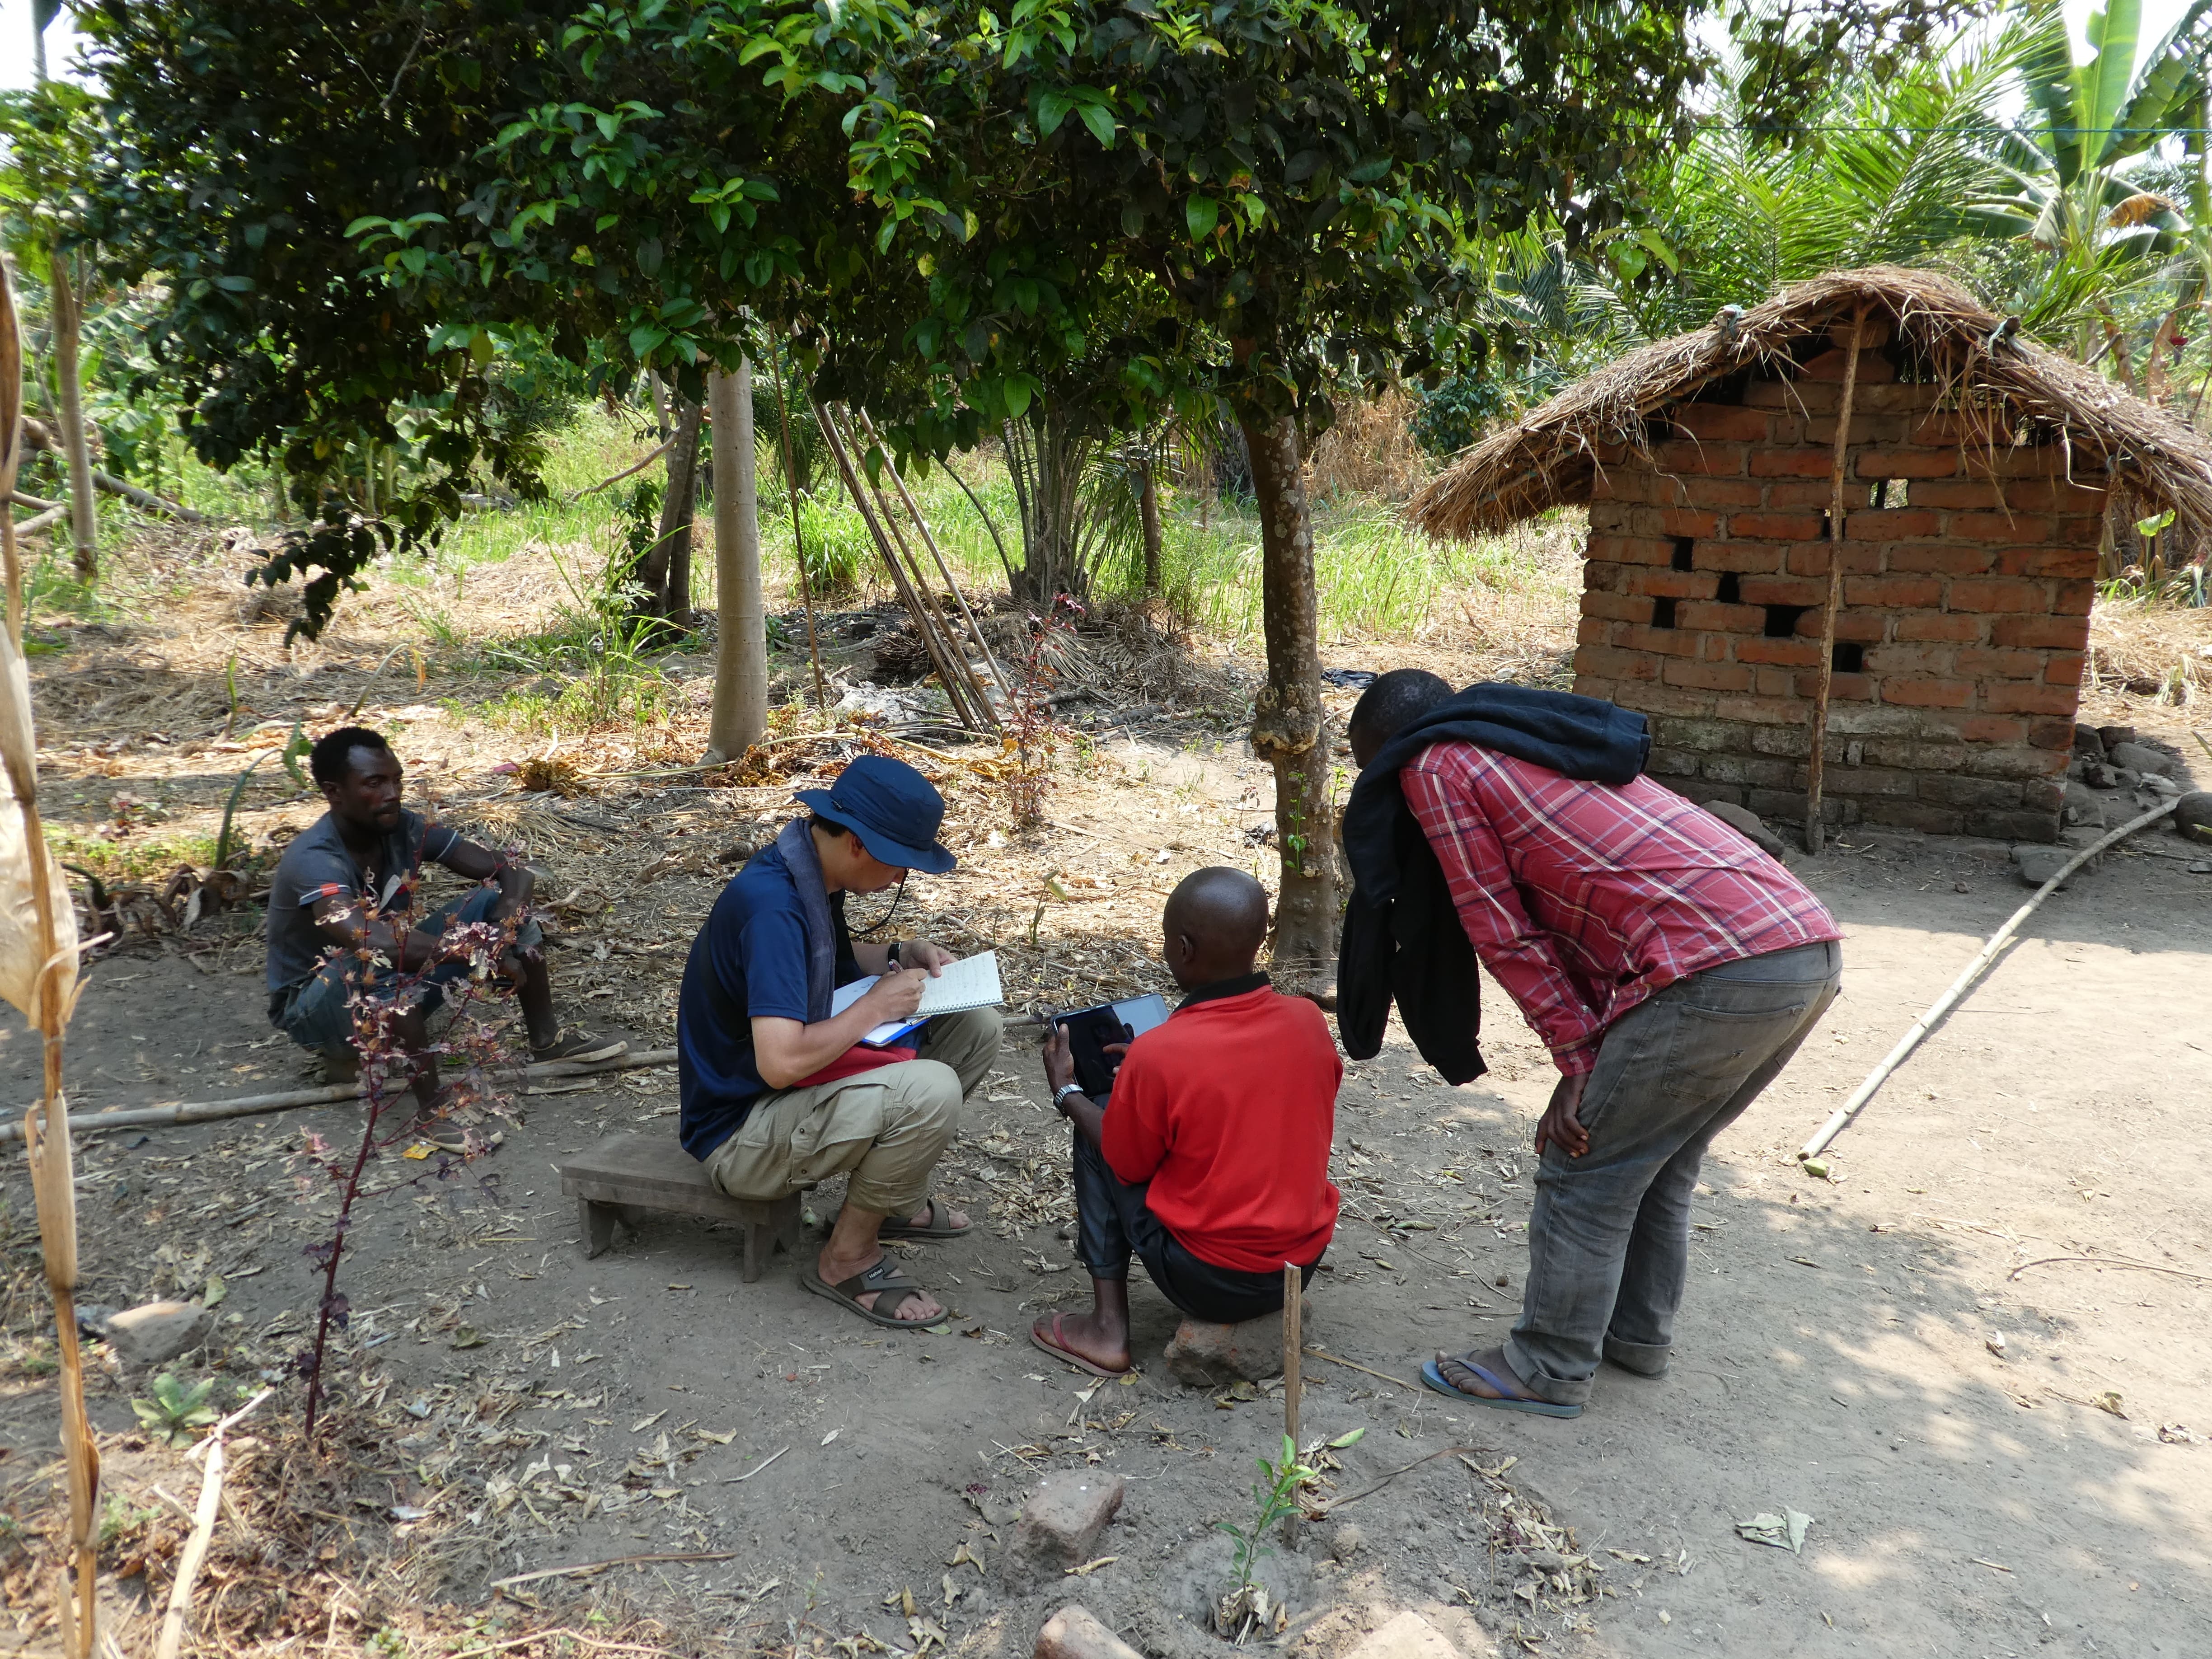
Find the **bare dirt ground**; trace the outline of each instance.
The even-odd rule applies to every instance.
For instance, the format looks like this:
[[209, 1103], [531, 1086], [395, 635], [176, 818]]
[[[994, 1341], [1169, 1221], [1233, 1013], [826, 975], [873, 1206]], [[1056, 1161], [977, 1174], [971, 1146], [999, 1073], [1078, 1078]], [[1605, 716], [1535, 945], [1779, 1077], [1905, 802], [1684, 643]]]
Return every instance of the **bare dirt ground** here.
[[[1846, 928], [1846, 993], [1793, 1066], [1712, 1159], [1674, 1370], [1656, 1383], [1607, 1370], [1583, 1419], [1562, 1424], [1474, 1411], [1408, 1386], [1428, 1352], [1496, 1339], [1518, 1304], [1529, 1194], [1528, 1135], [1553, 1077], [1546, 1055], [1494, 986], [1486, 1001], [1490, 1076], [1447, 1090], [1398, 1038], [1346, 1078], [1334, 1164], [1346, 1216], [1314, 1301], [1307, 1377], [1306, 1439], [1364, 1431], [1310, 1497], [1342, 1505], [1265, 1569], [1293, 1611], [1284, 1646], [1333, 1659], [1396, 1609], [1419, 1608], [1465, 1652], [2053, 1655], [2198, 1652], [2212, 1573], [2212, 1389], [2205, 1382], [2212, 1182], [2194, 1141], [2212, 1079], [2203, 1000], [2212, 884], [2166, 833], [2078, 878], [1839, 1142], [1829, 1182], [1808, 1180], [1790, 1154], [2025, 896], [1998, 845], [1855, 833], [1798, 868]], [[1027, 1322], [1086, 1294], [1067, 1243], [1066, 1133], [1047, 1112], [1032, 1034], [1012, 1032], [947, 1162], [942, 1192], [981, 1216], [975, 1238], [913, 1249], [910, 1265], [957, 1312], [931, 1333], [878, 1332], [803, 1293], [787, 1261], [744, 1285], [728, 1231], [667, 1218], [587, 1262], [552, 1164], [609, 1132], [673, 1133], [673, 1071], [645, 1070], [522, 1099], [496, 1153], [365, 1208], [350, 1242], [329, 1450], [301, 1447], [295, 1359], [320, 1286], [302, 1252], [330, 1237], [328, 1184], [296, 1157], [305, 1135], [358, 1135], [356, 1106], [84, 1139], [79, 1167], [87, 1302], [217, 1296], [218, 1341], [178, 1372], [216, 1377], [222, 1407], [271, 1382], [195, 1615], [205, 1651], [668, 1651], [1025, 1653], [1050, 1610], [1079, 1597], [1157, 1659], [1212, 1652], [1199, 1610], [1281, 1421], [1279, 1394], [1180, 1389], [1154, 1359], [1175, 1316], [1139, 1278], [1134, 1290], [1142, 1377], [1096, 1388], [1026, 1345]], [[349, 710], [387, 727], [441, 811], [529, 843], [564, 902], [556, 988], [567, 1006], [648, 1046], [668, 1042], [681, 953], [738, 848], [775, 822], [790, 789], [860, 738], [789, 745], [790, 775], [740, 788], [680, 776], [604, 778], [586, 796], [523, 799], [496, 766], [544, 747], [470, 716], [486, 688], [436, 656], [368, 672], [403, 637], [395, 604], [300, 657], [189, 593], [166, 629], [118, 624], [40, 665], [50, 811], [65, 827], [118, 841], [117, 793], [155, 804], [137, 836], [209, 826], [252, 750]], [[913, 885], [896, 930], [1000, 949], [1018, 1005], [1060, 1005], [1162, 983], [1148, 951], [1160, 899], [1185, 870], [1216, 861], [1267, 870], [1267, 785], [1221, 712], [1237, 665], [1200, 659], [1152, 720], [1066, 745], [1047, 830], [1013, 838], [988, 764], [920, 754], [951, 794], [957, 876]], [[94, 965], [69, 1045], [76, 1109], [258, 1092], [317, 1080], [267, 1026], [251, 910], [138, 939]], [[0, 1499], [13, 1517], [0, 1576], [18, 1641], [51, 1642], [50, 1595], [31, 1569], [54, 1524], [52, 1346], [20, 1150], [0, 1159]], [[135, 1429], [146, 1382], [99, 1368], [93, 1403], [114, 1496], [104, 1555], [124, 1652], [147, 1647], [198, 1474]], [[1015, 1596], [995, 1573], [1012, 1508], [1043, 1471], [1080, 1466], [1120, 1474], [1129, 1498], [1082, 1577]], [[577, 743], [587, 770], [672, 768], [700, 719], [686, 693], [662, 730]], [[269, 763], [241, 801], [261, 845], [319, 811]], [[1331, 652], [1332, 665], [1482, 670], [1477, 646]], [[2191, 750], [2182, 712], [2112, 696], [2088, 713]], [[1788, 1506], [1814, 1517], [1802, 1556], [1739, 1539], [1734, 1522]], [[27, 1099], [35, 1055], [15, 1024], [0, 1037], [0, 1077]], [[252, 714], [224, 739], [223, 660], [244, 659]], [[631, 1555], [660, 1558], [575, 1577], [495, 1580]], [[131, 670], [166, 688], [153, 718]]]

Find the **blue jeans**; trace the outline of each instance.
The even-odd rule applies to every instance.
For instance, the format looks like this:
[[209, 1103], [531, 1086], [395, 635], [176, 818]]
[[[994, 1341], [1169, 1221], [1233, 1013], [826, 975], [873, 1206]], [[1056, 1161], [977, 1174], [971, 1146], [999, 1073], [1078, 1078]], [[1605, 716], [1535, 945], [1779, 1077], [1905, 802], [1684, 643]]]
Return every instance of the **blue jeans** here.
[[1504, 1347], [1508, 1362], [1532, 1394], [1558, 1404], [1583, 1404], [1601, 1357], [1647, 1376], [1664, 1372], [1686, 1277], [1691, 1200], [1706, 1146], [1775, 1079], [1838, 992], [1841, 947], [1830, 941], [1720, 964], [1664, 988], [1607, 1027], [1577, 1115], [1589, 1138], [1589, 1151], [1577, 1159], [1551, 1144], [1540, 1158], [1528, 1238], [1530, 1259], [1522, 1315]]
[[[366, 963], [352, 951], [337, 951], [307, 980], [271, 995], [270, 1022], [298, 1044], [325, 1054], [350, 1050], [355, 1030], [349, 999], [357, 986], [364, 986], [369, 996], [397, 996], [401, 974], [381, 963]], [[496, 889], [480, 886], [457, 900], [429, 911], [416, 925], [420, 931], [441, 934], [453, 925], [485, 922], [501, 896]], [[470, 963], [460, 960], [441, 963], [415, 980], [416, 1005], [427, 1012], [435, 1009], [443, 1000], [443, 988], [468, 975]], [[539, 944], [543, 936], [539, 924], [532, 919], [518, 929], [514, 944], [525, 948]]]

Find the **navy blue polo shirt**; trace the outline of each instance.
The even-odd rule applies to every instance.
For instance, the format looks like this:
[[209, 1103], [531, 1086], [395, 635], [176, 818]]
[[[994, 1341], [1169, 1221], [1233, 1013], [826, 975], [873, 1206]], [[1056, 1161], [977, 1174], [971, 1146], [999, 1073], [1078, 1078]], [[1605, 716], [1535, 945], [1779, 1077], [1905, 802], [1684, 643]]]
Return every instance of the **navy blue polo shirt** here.
[[[758, 1016], [808, 1022], [807, 953], [801, 906], [791, 871], [774, 843], [757, 854], [724, 888], [690, 948], [680, 993], [678, 1023], [681, 1144], [702, 1162], [744, 1123], [757, 1097], [770, 1091], [757, 1071], [750, 1021]], [[830, 897], [837, 957], [835, 982], [842, 984], [860, 976], [842, 921], [842, 893]]]

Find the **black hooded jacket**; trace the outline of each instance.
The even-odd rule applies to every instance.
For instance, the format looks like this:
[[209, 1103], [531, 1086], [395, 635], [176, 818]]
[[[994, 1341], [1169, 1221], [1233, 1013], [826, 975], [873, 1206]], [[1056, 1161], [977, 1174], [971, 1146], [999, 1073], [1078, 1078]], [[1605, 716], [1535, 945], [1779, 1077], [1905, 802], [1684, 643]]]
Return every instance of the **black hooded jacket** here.
[[1433, 743], [1468, 742], [1578, 779], [1619, 786], [1641, 773], [1651, 744], [1645, 716], [1594, 698], [1503, 684], [1480, 683], [1468, 688], [1395, 734], [1356, 780], [1344, 818], [1343, 842], [1353, 883], [1344, 926], [1338, 975], [1339, 1027], [1346, 1053], [1358, 1060], [1378, 1053], [1393, 1000], [1422, 1057], [1453, 1085], [1468, 1081], [1487, 1070], [1479, 1050], [1480, 990], [1477, 958], [1457, 913], [1439, 863], [1401, 791], [1399, 769]]

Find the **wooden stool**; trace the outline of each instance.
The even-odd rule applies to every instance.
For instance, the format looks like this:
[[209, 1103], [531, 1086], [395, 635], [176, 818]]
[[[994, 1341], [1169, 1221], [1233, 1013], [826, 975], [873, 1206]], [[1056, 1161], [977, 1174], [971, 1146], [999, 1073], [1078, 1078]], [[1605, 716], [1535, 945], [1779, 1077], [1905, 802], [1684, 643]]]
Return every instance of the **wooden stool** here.
[[801, 1231], [801, 1201], [797, 1192], [769, 1203], [734, 1199], [714, 1187], [702, 1166], [672, 1136], [649, 1138], [617, 1134], [557, 1164], [563, 1194], [578, 1198], [586, 1259], [594, 1259], [611, 1246], [617, 1222], [635, 1230], [624, 1209], [653, 1210], [737, 1222], [744, 1229], [743, 1279], [757, 1281], [776, 1246], [795, 1251]]

